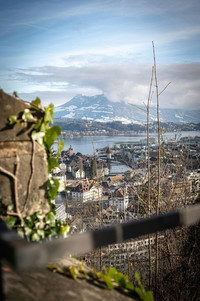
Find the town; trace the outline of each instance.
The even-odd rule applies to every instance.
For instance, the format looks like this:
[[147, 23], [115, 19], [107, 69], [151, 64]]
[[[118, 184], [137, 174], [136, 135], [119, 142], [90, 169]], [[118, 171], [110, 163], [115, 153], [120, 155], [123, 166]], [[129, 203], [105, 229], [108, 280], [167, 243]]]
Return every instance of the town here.
[[[95, 152], [95, 155], [84, 155], [80, 153], [74, 153], [72, 144], [68, 150], [63, 150], [59, 159], [59, 167], [52, 170], [52, 177], [60, 180], [59, 192], [55, 202], [57, 218], [66, 221], [70, 226], [71, 233], [93, 230], [130, 220], [147, 216], [149, 212], [147, 201], [148, 180], [147, 165], [148, 161], [147, 142], [147, 138], [137, 142], [114, 145], [113, 149], [108, 146]], [[161, 146], [161, 185], [162, 197], [160, 207], [160, 212], [164, 212], [170, 209], [188, 205], [195, 202], [195, 198], [199, 190], [200, 172], [200, 137], [185, 137], [178, 140], [162, 141]], [[89, 254], [83, 257], [88, 263], [97, 267], [113, 265], [127, 273], [130, 268], [130, 262], [147, 257], [148, 247], [147, 249], [148, 241], [146, 236], [142, 239], [121, 244], [113, 245], [101, 250], [101, 254], [97, 253]], [[151, 203], [150, 214], [155, 214], [156, 212], [154, 201], [156, 197], [157, 183], [156, 177], [157, 171], [158, 147], [154, 138], [150, 138], [149, 157], [151, 177]], [[120, 164], [127, 165], [127, 170], [121, 173]], [[117, 170], [113, 174], [111, 166], [114, 164], [118, 166]], [[155, 240], [153, 236], [150, 241], [153, 247]], [[51, 155], [56, 156], [55, 149]], [[162, 234], [160, 237], [162, 241]]]
[[[101, 135], [110, 136], [118, 136], [127, 135], [131, 136], [140, 133], [146, 133], [147, 124], [143, 123], [129, 123], [127, 124], [120, 121], [104, 122], [98, 122], [94, 120], [76, 119], [60, 119], [62, 118], [56, 119], [55, 117], [54, 121], [54, 125], [59, 125], [62, 129], [62, 139], [73, 137], [88, 136], [92, 135], [93, 136], [103, 136]], [[177, 133], [183, 131], [200, 131], [200, 124], [190, 123], [182, 123], [178, 124], [171, 122], [161, 122], [160, 126], [168, 132], [172, 132]], [[150, 133], [157, 133], [157, 125], [156, 121], [149, 124], [149, 129]]]

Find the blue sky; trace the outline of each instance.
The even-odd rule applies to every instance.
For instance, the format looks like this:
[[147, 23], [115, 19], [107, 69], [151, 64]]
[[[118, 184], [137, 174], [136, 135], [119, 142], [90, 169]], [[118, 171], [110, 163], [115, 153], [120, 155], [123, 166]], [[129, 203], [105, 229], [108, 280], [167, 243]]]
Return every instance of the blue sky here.
[[[147, 100], [153, 60], [152, 49], [152, 40], [155, 44], [158, 80], [160, 92], [170, 81], [171, 83], [160, 97], [160, 106], [173, 108], [200, 109], [200, 0], [168, 0], [164, 1], [152, 0], [103, 0], [99, 1], [91, 0], [73, 1], [49, 0], [29, 1], [1, 0], [0, 21], [0, 87], [6, 92], [11, 94], [15, 90], [23, 99], [32, 100], [37, 96], [41, 98], [44, 105], [52, 102], [56, 105], [64, 103], [77, 94], [89, 95], [104, 94], [112, 101], [123, 101], [139, 105]], [[155, 104], [154, 97], [151, 102]]]

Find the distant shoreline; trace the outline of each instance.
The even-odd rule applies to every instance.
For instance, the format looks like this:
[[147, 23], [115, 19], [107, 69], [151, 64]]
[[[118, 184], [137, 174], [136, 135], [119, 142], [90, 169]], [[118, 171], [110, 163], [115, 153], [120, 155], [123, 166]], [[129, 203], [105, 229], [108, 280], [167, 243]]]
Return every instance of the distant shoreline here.
[[[59, 137], [59, 139], [64, 140], [64, 150], [69, 149], [70, 145], [73, 147], [75, 153], [79, 152], [83, 154], [90, 154], [90, 155], [94, 154], [94, 147], [95, 150], [103, 148], [109, 145], [111, 147], [122, 144], [133, 143], [138, 142], [147, 138], [146, 132], [138, 133], [132, 136], [128, 135], [93, 135], [93, 133], [86, 135], [73, 135], [68, 137], [66, 136]], [[179, 140], [180, 138], [187, 137], [189, 138], [200, 137], [200, 131], [181, 131], [177, 132], [168, 132], [163, 136], [168, 139], [175, 140], [173, 139]], [[154, 138], [157, 142], [157, 133], [151, 133], [149, 138]], [[57, 144], [54, 145], [56, 150]]]
[[[118, 133], [101, 133], [89, 132], [89, 130], [86, 134], [86, 132], [79, 133], [75, 132], [72, 133], [72, 132], [63, 131], [61, 135], [62, 140], [63, 139], [67, 138], [80, 137], [87, 137], [92, 135], [93, 136], [106, 137], [104, 136], [111, 137], [116, 137], [114, 136], [123, 137], [138, 137], [138, 136], [147, 134], [147, 132], [145, 131], [140, 131], [132, 133], [128, 132]], [[175, 131], [170, 131], [170, 133], [178, 134], [184, 132], [188, 132], [188, 130], [173, 130]], [[150, 137], [151, 135], [155, 135], [158, 133], [155, 131], [151, 131], [150, 133]], [[190, 130], [190, 132], [199, 132], [200, 134], [200, 131], [194, 130]], [[169, 132], [166, 132], [166, 136], [167, 134]]]

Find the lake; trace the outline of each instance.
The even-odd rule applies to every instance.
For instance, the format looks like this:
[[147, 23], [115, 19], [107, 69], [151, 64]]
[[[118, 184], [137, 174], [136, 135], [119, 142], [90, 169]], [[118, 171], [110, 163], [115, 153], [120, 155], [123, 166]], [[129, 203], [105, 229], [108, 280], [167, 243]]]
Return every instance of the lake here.
[[[64, 139], [64, 150], [70, 149], [69, 148], [71, 144], [75, 153], [79, 152], [83, 154], [93, 155], [94, 153], [94, 147], [95, 149], [95, 150], [103, 148], [107, 146], [113, 147], [115, 144], [118, 145], [122, 143], [126, 143], [137, 142], [141, 140], [146, 138], [146, 133], [140, 133], [133, 136], [93, 136], [91, 141], [91, 136], [83, 136], [75, 137]], [[200, 136], [200, 131], [184, 131], [179, 133], [175, 132], [169, 132], [164, 135], [169, 139], [174, 139], [176, 134], [176, 136], [180, 139], [180, 137], [191, 137]], [[158, 138], [156, 133], [151, 133], [150, 137]], [[56, 150], [56, 145], [54, 147]], [[93, 144], [92, 142], [93, 139]]]

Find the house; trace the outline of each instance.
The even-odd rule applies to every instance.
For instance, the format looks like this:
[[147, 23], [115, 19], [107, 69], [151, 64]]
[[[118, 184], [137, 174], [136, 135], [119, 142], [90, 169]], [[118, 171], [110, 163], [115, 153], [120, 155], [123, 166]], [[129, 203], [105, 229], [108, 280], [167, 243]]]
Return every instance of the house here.
[[126, 210], [129, 204], [129, 195], [127, 190], [127, 186], [125, 187], [121, 187], [118, 189], [116, 189], [112, 196], [109, 200], [109, 206], [114, 205], [115, 207], [116, 205], [120, 212]]
[[116, 186], [123, 182], [124, 178], [124, 176], [122, 175], [115, 175], [117, 176], [112, 176], [108, 178], [108, 182]]
[[112, 205], [110, 206], [105, 210], [104, 208], [102, 211], [102, 216], [104, 225], [110, 225], [115, 223], [119, 223], [120, 221], [120, 214], [119, 210], [117, 206]]
[[59, 171], [58, 173], [52, 175], [53, 179], [58, 179], [63, 182], [66, 182], [66, 176], [64, 172], [63, 171]]
[[140, 158], [141, 159], [137, 160], [137, 168], [140, 168], [141, 169], [146, 167], [146, 161], [144, 159]]
[[103, 182], [102, 184], [104, 192], [104, 194], [109, 195], [109, 194], [114, 192], [116, 188], [113, 184], [107, 181]]
[[71, 174], [74, 179], [80, 179], [85, 178], [85, 172], [83, 168], [82, 160], [79, 159], [81, 158], [75, 158], [70, 162], [68, 162], [67, 168], [67, 172]]
[[72, 171], [72, 176], [76, 179], [80, 179], [85, 178], [85, 174], [84, 170], [82, 170], [77, 166], [73, 168]]
[[72, 199], [74, 199], [76, 201], [83, 202], [92, 201], [96, 201], [102, 198], [102, 187], [98, 185], [95, 184], [94, 181], [83, 181], [85, 182], [78, 183], [78, 185], [71, 191]]
[[62, 172], [63, 171], [65, 174], [66, 172], [66, 164], [62, 162], [62, 163], [59, 164], [59, 166]]

